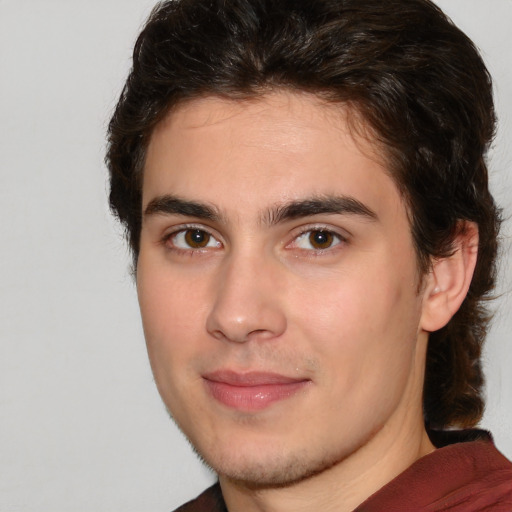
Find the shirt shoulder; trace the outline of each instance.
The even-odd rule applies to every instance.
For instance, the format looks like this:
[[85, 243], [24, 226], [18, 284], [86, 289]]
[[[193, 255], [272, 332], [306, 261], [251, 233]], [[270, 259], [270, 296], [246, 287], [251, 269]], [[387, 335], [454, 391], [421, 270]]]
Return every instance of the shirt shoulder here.
[[466, 432], [451, 432], [432, 438], [438, 449], [419, 460], [372, 496], [356, 509], [357, 512], [375, 512], [383, 510], [429, 512], [512, 512], [512, 463], [503, 456], [495, 447], [489, 435], [482, 431], [468, 431]]
[[217, 483], [207, 489], [196, 498], [186, 503], [175, 510], [174, 512], [227, 512], [221, 492], [220, 485]]

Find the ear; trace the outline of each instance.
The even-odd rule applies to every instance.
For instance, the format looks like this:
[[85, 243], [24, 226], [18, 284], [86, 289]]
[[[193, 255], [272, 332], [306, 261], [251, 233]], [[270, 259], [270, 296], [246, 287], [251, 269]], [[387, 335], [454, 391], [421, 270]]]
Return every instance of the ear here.
[[420, 326], [424, 331], [431, 332], [441, 329], [447, 324], [459, 308], [466, 296], [473, 276], [478, 254], [478, 243], [479, 239], [477, 226], [474, 222], [462, 221], [458, 228], [459, 231], [453, 243], [453, 253], [449, 256], [435, 260], [431, 270], [427, 277], [425, 285]]

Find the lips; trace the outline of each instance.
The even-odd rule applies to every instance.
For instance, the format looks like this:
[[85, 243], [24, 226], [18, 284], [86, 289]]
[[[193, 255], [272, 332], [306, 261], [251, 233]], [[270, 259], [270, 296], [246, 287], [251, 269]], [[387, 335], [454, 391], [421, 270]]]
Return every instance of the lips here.
[[309, 379], [293, 378], [278, 374], [259, 372], [239, 373], [231, 371], [218, 371], [202, 376], [210, 394], [219, 402], [228, 407], [248, 412], [262, 410], [274, 403], [290, 398], [301, 390], [311, 382]]

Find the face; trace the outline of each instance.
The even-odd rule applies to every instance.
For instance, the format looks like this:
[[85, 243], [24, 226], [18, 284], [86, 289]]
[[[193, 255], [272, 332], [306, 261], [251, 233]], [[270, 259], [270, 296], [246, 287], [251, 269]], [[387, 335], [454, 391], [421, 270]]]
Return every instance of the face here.
[[383, 434], [397, 436], [415, 410], [420, 417], [424, 354], [418, 348], [423, 336], [419, 328], [423, 302], [418, 290], [419, 276], [406, 210], [397, 189], [370, 142], [354, 139], [348, 128], [342, 107], [325, 105], [312, 96], [281, 92], [250, 101], [231, 101], [211, 97], [183, 104], [155, 129], [149, 146], [143, 180], [143, 223], [137, 273], [138, 293], [150, 360], [159, 390], [172, 416], [203, 458], [222, 476], [263, 485], [296, 481], [346, 460]]

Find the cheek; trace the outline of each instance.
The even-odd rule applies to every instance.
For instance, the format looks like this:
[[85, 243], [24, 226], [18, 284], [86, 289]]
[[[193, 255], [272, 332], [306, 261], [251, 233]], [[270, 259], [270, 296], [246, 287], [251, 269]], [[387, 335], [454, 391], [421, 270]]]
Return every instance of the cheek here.
[[296, 310], [295, 320], [306, 335], [312, 349], [323, 362], [326, 369], [324, 376], [334, 393], [337, 389], [346, 396], [355, 396], [354, 403], [368, 403], [368, 397], [363, 401], [362, 394], [378, 396], [383, 383], [393, 381], [397, 387], [402, 386], [414, 360], [415, 342], [421, 308], [411, 309], [411, 303], [420, 301], [415, 293], [414, 278], [396, 276], [383, 278], [382, 272], [367, 270], [354, 276], [340, 275], [330, 281], [307, 287], [307, 292], [295, 297]]
[[201, 320], [201, 306], [204, 302], [203, 289], [200, 284], [180, 279], [178, 275], [169, 275], [168, 269], [162, 271], [152, 268], [145, 268], [137, 275], [137, 288], [149, 360], [158, 390], [164, 402], [176, 421], [189, 415], [187, 401], [182, 399], [193, 394], [198, 382], [197, 374], [191, 363], [207, 348], [204, 333], [201, 328], [205, 324]]
[[204, 336], [200, 336], [201, 327], [205, 323], [200, 321], [204, 299], [204, 289], [201, 285], [201, 281], [188, 280], [184, 281], [169, 271], [152, 266], [139, 264], [137, 279], [137, 289], [145, 336], [149, 357], [157, 382], [163, 379], [173, 378], [177, 374], [171, 369], [178, 366], [185, 367], [189, 354]]
[[381, 279], [369, 272], [355, 274], [334, 274], [325, 279], [301, 284], [290, 298], [295, 304], [295, 320], [312, 334], [337, 346], [360, 346], [362, 340], [367, 344], [377, 343], [386, 330], [394, 326], [398, 308], [402, 312], [403, 306], [408, 300], [399, 284]]

